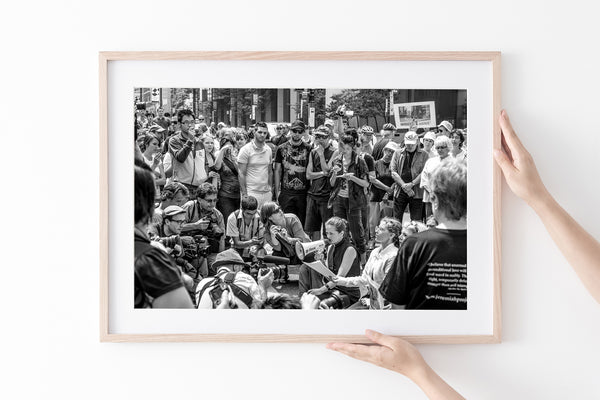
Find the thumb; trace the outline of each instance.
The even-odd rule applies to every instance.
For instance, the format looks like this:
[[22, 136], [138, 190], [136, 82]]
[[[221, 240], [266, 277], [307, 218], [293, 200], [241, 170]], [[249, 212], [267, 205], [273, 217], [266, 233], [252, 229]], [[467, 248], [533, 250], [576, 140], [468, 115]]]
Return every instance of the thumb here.
[[508, 158], [506, 154], [503, 150], [499, 149], [495, 149], [494, 152], [494, 157], [496, 161], [497, 165], [498, 164], [502, 170], [504, 175], [506, 176], [516, 170], [514, 166], [510, 160]]
[[395, 340], [395, 338], [391, 336], [388, 336], [373, 330], [368, 329], [365, 331], [367, 338], [376, 343], [387, 347], [392, 348]]

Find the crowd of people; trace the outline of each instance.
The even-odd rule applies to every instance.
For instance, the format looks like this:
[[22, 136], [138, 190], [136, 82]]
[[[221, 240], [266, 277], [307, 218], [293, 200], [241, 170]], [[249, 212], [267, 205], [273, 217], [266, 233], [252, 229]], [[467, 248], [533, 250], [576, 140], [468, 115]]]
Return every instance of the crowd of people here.
[[[455, 130], [448, 120], [431, 130], [416, 129], [403, 132], [388, 122], [379, 133], [367, 125], [357, 128], [348, 127], [342, 110], [316, 128], [308, 128], [302, 120], [277, 125], [275, 135], [270, 134], [266, 123], [258, 122], [247, 129], [206, 122], [204, 116], [195, 116], [190, 109], [181, 109], [172, 117], [159, 108], [154, 116], [138, 109], [135, 119], [135, 308], [239, 308], [466, 309], [466, 225], [467, 155], [464, 130]], [[324, 252], [314, 255], [332, 272], [333, 278], [326, 278], [299, 259], [297, 244], [324, 240]], [[273, 286], [274, 281], [286, 282], [289, 278], [287, 264], [299, 265], [297, 295], [278, 293]]]

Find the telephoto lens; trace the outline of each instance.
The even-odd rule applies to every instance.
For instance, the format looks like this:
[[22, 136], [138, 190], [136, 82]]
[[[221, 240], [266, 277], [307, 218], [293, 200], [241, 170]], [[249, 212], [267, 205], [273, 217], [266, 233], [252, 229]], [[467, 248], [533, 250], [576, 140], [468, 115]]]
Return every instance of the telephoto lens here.
[[351, 304], [350, 298], [347, 294], [342, 293], [338, 290], [334, 290], [328, 298], [322, 300], [320, 304], [320, 309], [343, 309], [348, 308]]

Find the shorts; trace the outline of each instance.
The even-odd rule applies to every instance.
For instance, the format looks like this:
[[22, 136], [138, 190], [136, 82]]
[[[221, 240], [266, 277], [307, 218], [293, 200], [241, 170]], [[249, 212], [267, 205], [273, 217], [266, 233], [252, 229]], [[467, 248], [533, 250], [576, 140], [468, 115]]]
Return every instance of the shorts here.
[[333, 216], [333, 210], [328, 207], [328, 198], [317, 199], [308, 194], [306, 213], [306, 219], [304, 228], [305, 232], [319, 232], [326, 221]]

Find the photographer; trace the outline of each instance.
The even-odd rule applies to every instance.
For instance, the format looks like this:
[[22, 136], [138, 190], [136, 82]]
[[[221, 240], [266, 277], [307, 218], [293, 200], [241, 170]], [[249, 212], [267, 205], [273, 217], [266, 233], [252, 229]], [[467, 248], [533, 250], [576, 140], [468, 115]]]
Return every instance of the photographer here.
[[[333, 217], [326, 222], [326, 230], [327, 236], [331, 243], [327, 250], [327, 266], [332, 272], [340, 277], [355, 277], [360, 275], [360, 257], [355, 247], [351, 245], [348, 233], [348, 224], [346, 220], [337, 217]], [[357, 288], [341, 288], [338, 290], [331, 290], [337, 285], [332, 281], [328, 281], [319, 288], [309, 290], [308, 293], [313, 294], [321, 299], [321, 308], [347, 308], [358, 301], [360, 297], [360, 290]]]
[[223, 216], [215, 207], [217, 200], [217, 189], [211, 184], [205, 182], [199, 186], [195, 194], [196, 200], [189, 201], [182, 207], [186, 211], [187, 221], [182, 227], [182, 231], [188, 235], [193, 236], [201, 235], [207, 238], [210, 246], [207, 257], [208, 261], [207, 270], [203, 266], [199, 271], [204, 277], [209, 272], [215, 272], [211, 266], [216, 254], [224, 250], [225, 244], [225, 228]]
[[258, 283], [248, 274], [242, 271], [247, 267], [239, 254], [233, 249], [230, 249], [218, 254], [213, 266], [218, 271], [215, 277], [207, 278], [203, 279], [198, 285], [196, 291], [196, 303], [199, 309], [231, 308], [240, 309], [260, 308], [263, 303], [267, 298], [267, 292], [273, 281], [273, 272], [269, 271], [264, 275], [259, 275]]
[[261, 246], [264, 238], [264, 227], [260, 219], [260, 215], [258, 211], [258, 202], [256, 198], [252, 196], [247, 196], [241, 200], [241, 208], [230, 214], [227, 221], [227, 236], [231, 238], [232, 243], [232, 247], [238, 251], [244, 260], [250, 260], [250, 246]]
[[186, 186], [178, 182], [173, 182], [166, 185], [161, 192], [160, 196], [161, 200], [160, 204], [154, 211], [148, 232], [150, 236], [155, 236], [159, 234], [156, 232], [157, 227], [162, 226], [164, 210], [173, 205], [181, 207], [188, 201], [189, 192]]
[[153, 213], [155, 192], [153, 175], [149, 168], [136, 160], [136, 164], [134, 168], [135, 180], [135, 197], [134, 256], [134, 289], [135, 295], [134, 308], [193, 308], [192, 302], [185, 288], [181, 271], [170, 256], [163, 251], [151, 245], [150, 241], [146, 233], [147, 224]]

